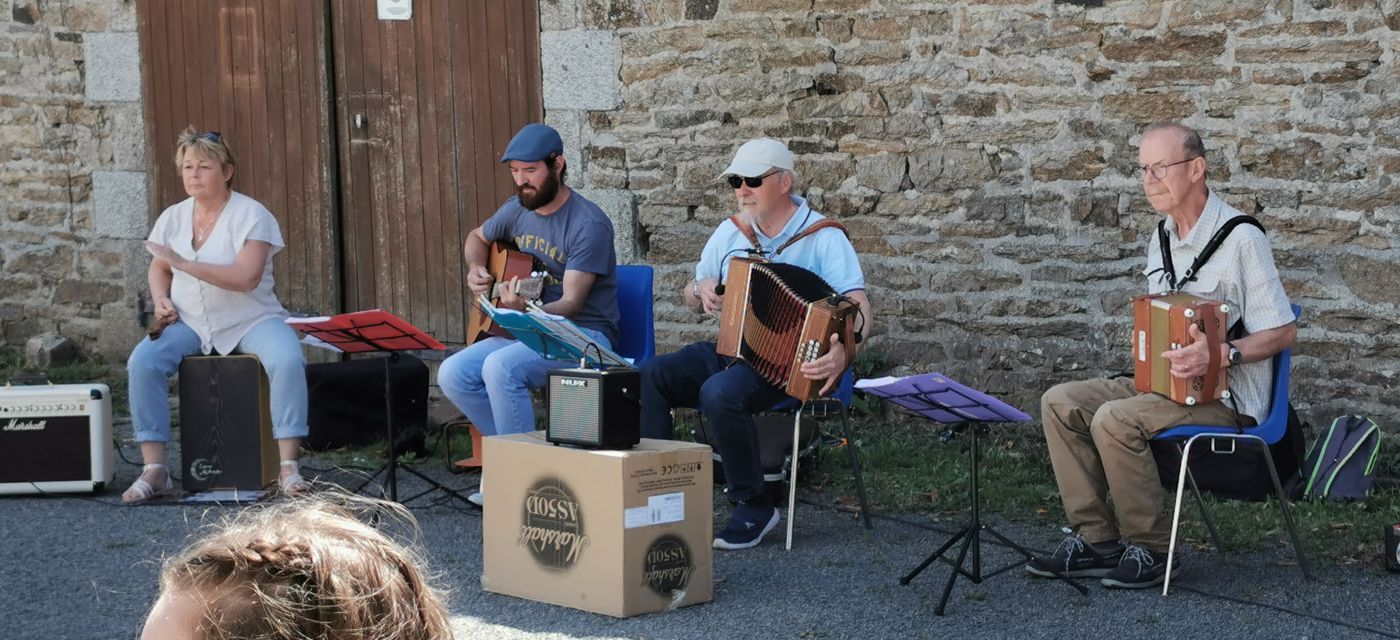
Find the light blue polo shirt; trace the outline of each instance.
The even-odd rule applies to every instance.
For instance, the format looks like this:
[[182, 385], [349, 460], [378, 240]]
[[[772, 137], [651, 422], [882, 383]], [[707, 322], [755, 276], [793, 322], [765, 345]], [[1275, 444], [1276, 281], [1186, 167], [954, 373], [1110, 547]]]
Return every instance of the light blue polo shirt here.
[[[838, 229], [824, 229], [798, 241], [774, 257], [772, 252], [797, 233], [823, 219], [822, 215], [810, 209], [805, 199], [798, 196], [791, 196], [792, 200], [799, 208], [777, 236], [769, 238], [754, 224], [754, 231], [769, 260], [802, 267], [817, 274], [837, 292], [844, 295], [857, 290], [864, 290], [863, 274], [854, 248], [846, 236]], [[716, 277], [722, 282], [726, 280], [729, 258], [736, 256], [747, 256], [751, 246], [748, 240], [730, 220], [726, 219], [710, 236], [696, 266], [696, 281]]]

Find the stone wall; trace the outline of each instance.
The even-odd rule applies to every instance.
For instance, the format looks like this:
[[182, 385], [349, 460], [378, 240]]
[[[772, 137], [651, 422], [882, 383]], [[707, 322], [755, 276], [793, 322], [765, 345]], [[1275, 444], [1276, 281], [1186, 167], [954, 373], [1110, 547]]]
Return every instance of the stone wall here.
[[1400, 210], [1400, 37], [1398, 0], [1141, 0], [937, 2], [828, 0], [541, 0], [547, 119], [578, 141], [570, 178], [586, 188], [620, 191], [635, 203], [640, 259], [658, 267], [658, 330], [663, 350], [713, 332], [678, 302], [707, 232], [733, 210], [732, 194], [716, 177], [739, 142], [762, 134], [786, 140], [797, 154], [800, 185], [816, 208], [842, 221], [854, 234], [879, 319], [873, 345], [901, 371], [939, 370], [991, 390], [1028, 409], [1051, 383], [1128, 369], [1129, 297], [1142, 290], [1145, 242], [1157, 219], [1132, 174], [1140, 128], [1158, 119], [1183, 119], [1205, 137], [1213, 189], [1267, 225], [1289, 296], [1305, 309], [1295, 361], [1294, 401], [1316, 422], [1344, 411], [1364, 412], [1396, 424], [1400, 294], [1392, 281], [1400, 260], [1394, 241]]
[[[1306, 310], [1295, 365], [1295, 398], [1315, 422], [1345, 410], [1369, 413], [1394, 425], [1400, 295], [1390, 283], [1400, 258], [1393, 240], [1400, 211], [1400, 143], [1400, 0], [1121, 0], [941, 2], [826, 0], [540, 0], [547, 119], [566, 135], [572, 180], [618, 220], [620, 256], [658, 267], [658, 328], [663, 350], [714, 332], [677, 302], [704, 237], [732, 210], [732, 195], [715, 176], [740, 141], [765, 134], [786, 140], [799, 155], [800, 187], [818, 209], [843, 221], [856, 236], [879, 319], [872, 343], [899, 371], [940, 370], [1000, 393], [1027, 409], [1050, 383], [1127, 368], [1127, 300], [1140, 289], [1144, 242], [1155, 220], [1131, 174], [1139, 130], [1151, 120], [1179, 117], [1204, 133], [1216, 191], [1268, 225], [1287, 290]], [[118, 363], [139, 335], [134, 308], [148, 261], [139, 247], [149, 208], [134, 1], [125, 0], [0, 0], [0, 346], [16, 346], [34, 334], [54, 330]]]
[[0, 195], [0, 346], [20, 347], [33, 335], [53, 331], [78, 342], [86, 352], [105, 355], [118, 363], [140, 336], [135, 307], [137, 292], [143, 291], [148, 260], [138, 245], [147, 227], [146, 146], [141, 98], [135, 3], [128, 0], [0, 0]]

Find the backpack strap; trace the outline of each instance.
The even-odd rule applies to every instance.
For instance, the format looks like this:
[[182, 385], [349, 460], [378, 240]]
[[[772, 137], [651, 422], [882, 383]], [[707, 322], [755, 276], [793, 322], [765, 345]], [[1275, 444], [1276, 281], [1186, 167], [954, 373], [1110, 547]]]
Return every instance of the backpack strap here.
[[762, 254], [762, 248], [758, 240], [755, 232], [752, 226], [738, 214], [730, 216], [729, 220], [750, 243], [753, 253], [758, 254]]
[[1169, 291], [1175, 292], [1197, 278], [1200, 268], [1205, 264], [1234, 229], [1243, 224], [1248, 224], [1257, 228], [1262, 232], [1266, 232], [1262, 224], [1252, 216], [1240, 215], [1228, 219], [1214, 234], [1193, 261], [1181, 280], [1177, 280], [1173, 263], [1170, 256], [1169, 239], [1165, 226], [1165, 220], [1159, 221], [1158, 235], [1162, 256], [1163, 267], [1167, 277]]
[[838, 222], [828, 219], [823, 219], [809, 226], [796, 234], [777, 248], [774, 253], [774, 256], [779, 255], [784, 250], [798, 241], [819, 231], [828, 228], [834, 228], [840, 230], [849, 240], [849, 233], [845, 227]]

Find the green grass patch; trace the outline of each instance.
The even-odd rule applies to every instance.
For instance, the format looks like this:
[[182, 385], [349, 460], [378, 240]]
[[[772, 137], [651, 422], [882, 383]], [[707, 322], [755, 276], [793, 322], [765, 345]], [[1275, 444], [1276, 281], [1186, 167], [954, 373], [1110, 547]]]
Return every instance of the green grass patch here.
[[[968, 436], [962, 432], [951, 438], [941, 437], [942, 426], [899, 413], [890, 418], [857, 417], [852, 426], [861, 452], [865, 483], [875, 512], [925, 514], [934, 519], [961, 519], [968, 508], [969, 471]], [[1012, 521], [1062, 525], [1064, 513], [1043, 439], [1037, 424], [995, 426], [981, 436], [980, 489], [983, 510]], [[1378, 570], [1384, 529], [1400, 521], [1400, 488], [1383, 482], [1367, 501], [1348, 503], [1308, 501], [1294, 504], [1293, 516], [1307, 555], [1315, 563], [1370, 566]], [[1247, 502], [1218, 499], [1207, 495], [1206, 502], [1228, 552], [1245, 552], [1290, 545], [1275, 501]], [[831, 445], [820, 450], [817, 468], [806, 479], [816, 488], [835, 493], [840, 504], [858, 504], [845, 450]], [[1189, 496], [1183, 504], [1183, 526], [1178, 538], [1185, 544], [1211, 549], [1208, 533], [1197, 507]], [[839, 434], [839, 424], [829, 419], [822, 424], [824, 434]], [[1174, 496], [1169, 489], [1167, 507]]]

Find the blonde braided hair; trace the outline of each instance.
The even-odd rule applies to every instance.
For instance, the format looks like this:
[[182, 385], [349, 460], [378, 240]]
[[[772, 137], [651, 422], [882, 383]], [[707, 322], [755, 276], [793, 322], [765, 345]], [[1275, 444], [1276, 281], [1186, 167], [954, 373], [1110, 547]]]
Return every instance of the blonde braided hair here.
[[441, 594], [428, 584], [416, 552], [358, 517], [356, 511], [369, 512], [382, 524], [405, 524], [416, 539], [418, 528], [411, 515], [399, 505], [350, 496], [325, 493], [247, 509], [165, 562], [161, 578], [162, 593], [198, 593], [203, 610], [197, 636], [209, 640], [382, 640], [435, 640], [452, 638]]

